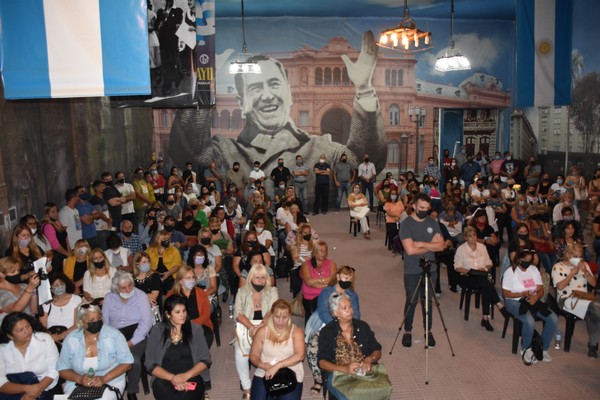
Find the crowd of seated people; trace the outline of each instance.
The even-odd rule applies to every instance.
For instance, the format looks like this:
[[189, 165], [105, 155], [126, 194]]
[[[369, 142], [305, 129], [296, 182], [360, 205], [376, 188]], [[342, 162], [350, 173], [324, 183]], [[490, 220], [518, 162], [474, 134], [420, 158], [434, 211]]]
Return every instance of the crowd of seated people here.
[[[0, 339], [15, 346], [44, 346], [46, 362], [30, 365], [31, 383], [14, 383], [8, 369], [0, 393], [23, 394], [35, 399], [41, 392], [70, 393], [78, 386], [101, 386], [108, 383], [135, 400], [144, 365], [156, 398], [208, 398], [211, 389], [210, 354], [222, 301], [231, 303], [234, 321], [254, 340], [252, 345], [235, 340], [235, 362], [244, 398], [269, 398], [262, 378], [271, 378], [286, 366], [295, 371], [298, 385], [288, 398], [300, 399], [302, 390], [302, 363], [307, 353], [314, 380], [310, 393], [317, 396], [324, 387], [339, 399], [345, 398], [330, 381], [334, 371], [352, 374], [369, 371], [381, 356], [381, 347], [367, 324], [361, 320], [354, 284], [355, 270], [329, 258], [327, 242], [319, 237], [303, 213], [310, 207], [297, 197], [294, 186], [280, 183], [270, 198], [257, 170], [244, 182], [232, 182], [212, 164], [204, 185], [188, 165], [182, 175], [175, 166], [163, 177], [160, 163], [152, 163], [147, 171], [136, 169], [131, 185], [120, 170], [115, 184], [108, 172], [88, 186], [67, 190], [63, 209], [55, 203], [46, 203], [40, 223], [35, 215], [26, 215], [14, 229], [10, 245], [0, 263], [0, 318], [5, 320], [0, 329]], [[540, 305], [552, 290], [560, 308], [573, 297], [591, 302], [584, 318], [589, 332], [588, 355], [597, 358], [599, 305], [594, 296], [598, 251], [600, 247], [600, 216], [593, 219], [594, 249], [585, 249], [581, 220], [584, 188], [589, 191], [590, 204], [596, 205], [600, 190], [600, 170], [588, 185], [576, 167], [553, 181], [532, 164], [526, 166], [538, 175], [519, 176], [514, 169], [490, 162], [490, 171], [482, 171], [479, 159], [467, 156], [462, 164], [454, 158], [440, 171], [430, 160], [421, 181], [411, 171], [396, 178], [389, 172], [375, 190], [389, 238], [388, 248], [395, 253], [402, 251], [391, 244], [404, 220], [413, 213], [412, 198], [421, 191], [432, 198], [430, 214], [443, 228], [445, 248], [435, 259], [447, 267], [450, 290], [458, 292], [465, 289], [481, 291], [483, 301], [481, 326], [491, 332], [490, 311], [495, 305], [505, 317], [512, 315], [523, 322], [523, 359], [528, 365], [534, 362], [528, 351], [534, 318], [543, 318], [544, 361], [551, 361], [548, 349], [556, 327], [556, 315]], [[290, 274], [290, 290], [294, 298], [301, 294], [305, 325], [314, 327], [304, 343], [300, 327], [291, 324], [291, 304], [280, 299], [275, 273]], [[366, 216], [371, 210], [360, 185], [355, 184], [348, 198], [349, 212], [368, 240], [372, 235]], [[41, 276], [34, 271], [34, 262], [45, 257], [52, 301], [39, 308], [36, 290]], [[361, 350], [348, 359], [334, 350], [339, 346], [345, 350]], [[509, 242], [505, 261], [499, 256], [503, 242]], [[117, 394], [106, 390], [103, 398], [116, 398]], [[443, 292], [438, 278], [435, 289], [438, 296]], [[286, 271], [277, 267], [280, 262], [290, 266]], [[253, 380], [249, 366], [257, 367]], [[11, 353], [0, 346], [0, 355]]]

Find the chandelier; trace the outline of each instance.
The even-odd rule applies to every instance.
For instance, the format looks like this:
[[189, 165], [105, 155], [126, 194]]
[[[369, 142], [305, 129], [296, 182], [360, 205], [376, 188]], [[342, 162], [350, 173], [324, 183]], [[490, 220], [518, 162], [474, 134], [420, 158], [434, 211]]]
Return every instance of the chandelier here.
[[397, 27], [384, 30], [381, 34], [378, 45], [384, 48], [406, 52], [412, 52], [425, 50], [431, 47], [431, 33], [429, 32], [419, 30], [416, 26], [414, 19], [410, 18], [407, 0], [404, 0], [404, 17]]
[[243, 41], [242, 52], [238, 54], [236, 60], [230, 64], [229, 70], [229, 74], [237, 74], [241, 73], [245, 74], [249, 73], [260, 74], [261, 72], [261, 68], [258, 62], [254, 61], [253, 56], [248, 50], [247, 43], [246, 45], [245, 27], [244, 0], [241, 0], [242, 31]]
[[436, 62], [435, 69], [442, 72], [466, 70], [470, 70], [471, 68], [469, 60], [457, 49], [455, 49], [455, 42], [453, 36], [454, 10], [454, 0], [451, 0], [451, 39], [449, 44], [449, 48], [445, 50], [444, 56], [438, 58]]

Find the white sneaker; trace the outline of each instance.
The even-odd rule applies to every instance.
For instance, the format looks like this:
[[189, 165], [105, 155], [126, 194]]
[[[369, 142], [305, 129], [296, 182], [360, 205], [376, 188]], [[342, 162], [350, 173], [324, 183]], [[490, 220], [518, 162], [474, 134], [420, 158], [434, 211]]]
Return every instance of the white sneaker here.
[[543, 351], [543, 357], [542, 361], [547, 362], [552, 362], [552, 360], [551, 356], [550, 356], [548, 351]]
[[532, 365], [536, 363], [537, 363], [537, 359], [535, 356], [534, 352], [529, 348], [523, 351], [522, 352], [522, 359], [524, 364], [528, 366]]

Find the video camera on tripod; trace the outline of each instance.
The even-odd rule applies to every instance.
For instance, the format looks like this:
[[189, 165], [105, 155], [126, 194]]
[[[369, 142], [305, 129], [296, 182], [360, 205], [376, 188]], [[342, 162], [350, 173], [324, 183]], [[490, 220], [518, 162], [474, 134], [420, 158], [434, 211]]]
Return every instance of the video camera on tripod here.
[[419, 261], [419, 265], [421, 269], [422, 269], [424, 273], [429, 274], [431, 267], [435, 262], [422, 256]]

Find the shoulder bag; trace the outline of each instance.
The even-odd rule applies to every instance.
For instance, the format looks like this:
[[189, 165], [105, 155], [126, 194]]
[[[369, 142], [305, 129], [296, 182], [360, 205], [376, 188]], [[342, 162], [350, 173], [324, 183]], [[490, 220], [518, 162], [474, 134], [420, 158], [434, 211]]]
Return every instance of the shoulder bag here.
[[389, 400], [391, 396], [392, 388], [386, 369], [383, 364], [375, 364], [369, 373], [363, 376], [348, 374], [337, 371], [333, 372], [332, 385], [344, 395], [349, 400], [362, 400], [366, 399], [373, 400]]
[[265, 383], [265, 386], [269, 395], [273, 397], [282, 396], [291, 392], [295, 390], [297, 384], [296, 375], [294, 371], [287, 367], [279, 369], [275, 375], [270, 379], [263, 378]]
[[[250, 353], [251, 348], [253, 339], [250, 335], [250, 332], [247, 327], [240, 323], [236, 321], [235, 328], [235, 335], [239, 346], [241, 350], [244, 357], [248, 357]], [[258, 326], [262, 321], [260, 320], [250, 320], [253, 326]]]

